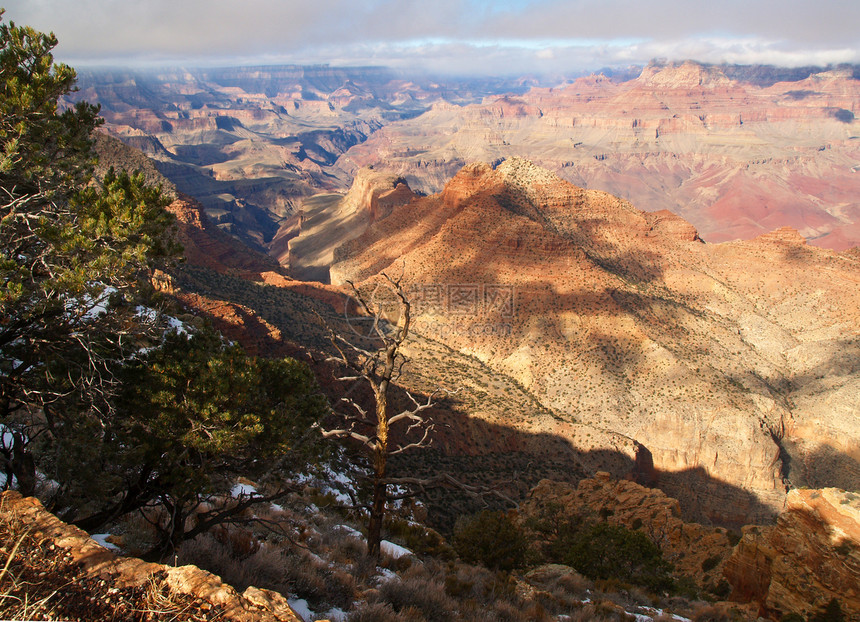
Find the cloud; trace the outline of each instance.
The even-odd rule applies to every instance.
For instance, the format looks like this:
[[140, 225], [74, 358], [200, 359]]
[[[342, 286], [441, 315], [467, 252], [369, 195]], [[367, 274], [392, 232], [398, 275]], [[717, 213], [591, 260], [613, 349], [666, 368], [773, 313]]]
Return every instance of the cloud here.
[[853, 0], [732, 0], [694, 4], [689, 0], [437, 0], [312, 0], [150, 0], [140, 3], [112, 0], [7, 0], [7, 19], [55, 32], [60, 40], [56, 56], [77, 65], [100, 63], [173, 63], [194, 64], [268, 62], [382, 64], [464, 73], [576, 72], [612, 65], [643, 63], [654, 57], [715, 62], [798, 64], [860, 62], [860, 4]]

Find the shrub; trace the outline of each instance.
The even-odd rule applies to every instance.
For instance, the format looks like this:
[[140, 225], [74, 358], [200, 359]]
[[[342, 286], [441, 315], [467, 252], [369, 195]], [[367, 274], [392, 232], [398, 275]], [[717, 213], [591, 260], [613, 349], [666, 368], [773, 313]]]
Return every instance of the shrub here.
[[306, 554], [293, 554], [270, 547], [260, 547], [255, 553], [239, 557], [229, 544], [220, 542], [210, 534], [203, 534], [194, 540], [184, 543], [177, 556], [178, 563], [195, 565], [218, 575], [227, 583], [241, 591], [251, 585], [286, 593], [292, 593], [308, 600], [315, 606], [322, 604], [347, 607], [352, 603], [355, 590], [355, 579], [348, 573], [331, 567], [325, 563]]
[[400, 618], [394, 611], [390, 605], [382, 603], [374, 603], [370, 604], [365, 604], [350, 613], [346, 618], [347, 622], [400, 622]]
[[671, 588], [674, 584], [670, 574], [671, 565], [663, 559], [661, 550], [643, 533], [608, 523], [590, 523], [578, 528], [563, 530], [554, 546], [555, 550], [560, 553], [562, 562], [575, 568], [584, 575], [594, 579], [613, 579], [643, 586], [654, 591], [663, 591]]
[[813, 616], [810, 616], [810, 622], [842, 622], [845, 618], [845, 617], [841, 609], [841, 605], [838, 599], [832, 598], [824, 609]]
[[378, 592], [378, 598], [391, 605], [396, 612], [406, 614], [410, 609], [418, 611], [425, 619], [442, 622], [455, 620], [457, 607], [456, 602], [446, 594], [444, 585], [431, 577], [420, 573], [407, 571], [400, 580], [394, 579], [387, 581], [380, 586]]
[[721, 559], [721, 555], [715, 555], [709, 557], [702, 562], [701, 567], [704, 572], [708, 572], [716, 567], [720, 563]]
[[480, 563], [495, 570], [511, 570], [523, 565], [526, 551], [526, 541], [520, 528], [503, 512], [486, 510], [474, 516], [459, 518], [455, 524], [453, 540], [454, 548], [464, 561], [475, 563]]
[[715, 605], [710, 605], [703, 608], [699, 609], [694, 613], [692, 618], [693, 622], [730, 622], [731, 618], [726, 613], [723, 609]]

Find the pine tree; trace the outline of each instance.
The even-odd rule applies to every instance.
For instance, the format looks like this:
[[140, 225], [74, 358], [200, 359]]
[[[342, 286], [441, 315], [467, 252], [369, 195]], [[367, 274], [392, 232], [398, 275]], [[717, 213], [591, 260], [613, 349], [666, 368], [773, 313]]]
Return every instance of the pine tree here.
[[52, 60], [56, 37], [10, 23], [0, 23], [0, 422], [3, 426], [0, 466], [7, 474], [6, 486], [15, 478], [24, 495], [35, 492], [35, 464], [28, 444], [41, 435], [61, 437], [67, 418], [93, 418], [93, 426], [110, 415], [113, 394], [118, 386], [116, 369], [152, 330], [157, 314], [139, 313], [139, 291], [156, 262], [177, 250], [168, 233], [172, 219], [158, 190], [145, 187], [142, 176], [110, 173], [100, 184], [92, 184], [94, 157], [91, 135], [100, 123], [98, 108], [84, 102], [62, 111], [59, 100], [74, 89], [75, 71]]
[[[154, 560], [171, 554], [180, 543], [215, 525], [245, 520], [243, 511], [253, 504], [278, 500], [296, 488], [289, 481], [290, 475], [319, 460], [324, 450], [317, 425], [329, 408], [308, 365], [289, 358], [276, 359], [248, 356], [239, 345], [226, 345], [215, 330], [206, 326], [187, 332], [169, 332], [159, 346], [128, 361], [121, 374], [122, 387], [115, 401], [115, 415], [97, 429], [78, 419], [75, 448], [66, 448], [54, 468], [63, 487], [63, 505], [74, 508], [75, 515], [67, 517], [89, 531], [130, 512], [147, 509], [159, 537], [149, 556]], [[251, 494], [236, 503], [228, 501], [236, 473], [266, 485], [267, 493]]]

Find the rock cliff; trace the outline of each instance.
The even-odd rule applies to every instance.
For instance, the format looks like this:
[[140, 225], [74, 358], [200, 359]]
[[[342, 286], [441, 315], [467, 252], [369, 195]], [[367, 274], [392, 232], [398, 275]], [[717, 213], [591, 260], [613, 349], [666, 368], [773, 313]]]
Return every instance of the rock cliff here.
[[732, 552], [732, 545], [726, 530], [682, 521], [679, 501], [667, 496], [659, 490], [647, 488], [629, 480], [613, 480], [607, 472], [598, 472], [594, 477], [581, 480], [576, 487], [564, 483], [542, 480], [531, 492], [527, 501], [520, 506], [519, 513], [523, 520], [540, 514], [541, 509], [553, 505], [562, 509], [565, 516], [579, 515], [604, 518], [608, 522], [639, 530], [646, 534], [661, 548], [665, 559], [673, 564], [676, 576], [691, 578], [701, 587], [711, 592], [719, 589], [723, 569]]
[[523, 95], [487, 97], [482, 103], [459, 107], [435, 107], [419, 117], [388, 124], [364, 142], [349, 149], [339, 163], [346, 169], [372, 164], [404, 176], [414, 188], [428, 193], [439, 192], [454, 168], [469, 160], [496, 161], [517, 156], [527, 158], [580, 186], [608, 191], [647, 211], [672, 210], [694, 224], [705, 240], [716, 242], [751, 238], [780, 226], [792, 226], [813, 244], [840, 250], [860, 243], [860, 208], [856, 199], [860, 186], [856, 114], [860, 113], [860, 82], [847, 73], [825, 71], [799, 79], [758, 84], [724, 68], [688, 62], [677, 64], [652, 64], [636, 78], [621, 83], [596, 75], [553, 88], [533, 88]]
[[762, 612], [774, 615], [793, 613], [805, 616], [821, 611], [835, 598], [847, 619], [860, 620], [860, 497], [856, 494], [831, 488], [822, 490], [796, 489], [788, 493], [785, 509], [780, 515], [775, 526], [749, 526], [744, 528], [743, 537], [725, 566], [725, 574], [732, 586], [732, 599], [759, 604]]

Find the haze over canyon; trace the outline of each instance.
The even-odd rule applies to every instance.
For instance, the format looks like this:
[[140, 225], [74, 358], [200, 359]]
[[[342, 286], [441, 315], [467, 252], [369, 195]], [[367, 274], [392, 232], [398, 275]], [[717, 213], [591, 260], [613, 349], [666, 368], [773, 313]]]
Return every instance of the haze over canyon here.
[[751, 238], [781, 226], [792, 226], [813, 245], [842, 250], [860, 243], [860, 154], [854, 114], [858, 111], [858, 82], [851, 67], [830, 70], [722, 67], [690, 63], [651, 65], [632, 77], [595, 75], [552, 87], [540, 86], [537, 80], [410, 80], [382, 68], [280, 67], [152, 73], [100, 72], [82, 74], [80, 98], [101, 103], [107, 131], [152, 156], [180, 189], [200, 199], [216, 222], [289, 265], [283, 241], [292, 234], [303, 199], [321, 191], [345, 192], [358, 167], [373, 166], [401, 175], [416, 192], [436, 193], [462, 165], [474, 161], [497, 162], [512, 156], [525, 157], [580, 186], [608, 191], [647, 211], [668, 209], [688, 219], [706, 242]]

